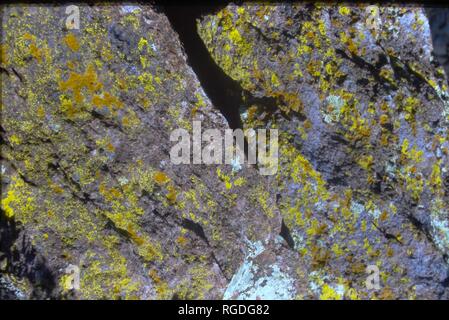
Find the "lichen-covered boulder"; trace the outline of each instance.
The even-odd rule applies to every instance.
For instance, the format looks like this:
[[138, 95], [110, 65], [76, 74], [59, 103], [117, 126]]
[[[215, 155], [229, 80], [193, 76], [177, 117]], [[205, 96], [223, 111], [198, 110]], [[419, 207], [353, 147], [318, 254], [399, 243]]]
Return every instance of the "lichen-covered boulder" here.
[[[340, 6], [312, 4], [290, 4], [268, 6], [250, 5], [231, 5], [215, 14], [204, 17], [198, 24], [200, 34], [217, 63], [246, 90], [257, 97], [271, 98], [271, 105], [252, 103], [241, 114], [246, 127], [277, 127], [280, 131], [280, 155], [277, 181], [278, 207], [294, 241], [294, 249], [305, 265], [296, 272], [307, 280], [309, 290], [297, 294], [302, 297], [341, 298], [448, 298], [449, 208], [448, 203], [449, 189], [449, 98], [445, 73], [432, 56], [432, 41], [428, 21], [422, 9], [414, 7]], [[366, 285], [366, 268], [372, 265], [380, 271], [380, 290], [370, 290]]]
[[[80, 6], [80, 30], [66, 30], [65, 25], [65, 6], [7, 6], [3, 10], [2, 82], [2, 228], [9, 231], [2, 235], [3, 282], [18, 292], [18, 297], [127, 298], [151, 299], [160, 298], [221, 298], [228, 282], [246, 254], [247, 241], [263, 241], [280, 230], [280, 215], [273, 212], [269, 217], [264, 209], [274, 203], [274, 195], [260, 188], [271, 183], [270, 178], [262, 179], [252, 167], [234, 173], [230, 166], [173, 165], [170, 160], [170, 131], [179, 128], [191, 129], [193, 120], [201, 121], [205, 128], [226, 129], [226, 121], [211, 105], [186, 61], [175, 33], [164, 15], [155, 12], [151, 7]], [[32, 263], [21, 258], [29, 250], [33, 250], [36, 262]], [[79, 290], [73, 290], [76, 271], [79, 275]], [[16, 248], [23, 238], [29, 245]], [[45, 269], [46, 278], [41, 282], [39, 276]]]
[[162, 7], [113, 5], [79, 6], [80, 22], [79, 30], [68, 25], [66, 6], [11, 5], [2, 7], [1, 80], [1, 151], [0, 298], [139, 299], [449, 299], [449, 260], [449, 97], [444, 69], [434, 59], [429, 23], [423, 10], [416, 7], [343, 6], [312, 4], [231, 4], [204, 15], [197, 22], [197, 31], [214, 62], [233, 83], [220, 94], [238, 101], [243, 128], [279, 129], [279, 163], [275, 175], [261, 175], [256, 166], [219, 164], [174, 164], [170, 159], [171, 131], [181, 128], [192, 134], [194, 121], [201, 121], [202, 128], [224, 130], [230, 126], [208, 95], [207, 73], [199, 75], [192, 50], [182, 50], [179, 26]]

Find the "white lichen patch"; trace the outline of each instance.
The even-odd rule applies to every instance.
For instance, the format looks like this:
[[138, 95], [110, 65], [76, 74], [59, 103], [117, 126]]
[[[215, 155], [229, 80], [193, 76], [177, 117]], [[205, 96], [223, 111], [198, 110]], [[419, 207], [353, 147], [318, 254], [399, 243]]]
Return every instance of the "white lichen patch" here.
[[294, 280], [287, 274], [281, 270], [280, 266], [276, 263], [268, 266], [267, 270], [262, 270], [251, 260], [265, 250], [261, 242], [251, 243], [250, 252], [242, 265], [231, 280], [224, 294], [223, 299], [252, 300], [259, 299], [282, 300], [293, 299], [295, 296]]
[[141, 8], [139, 6], [131, 5], [123, 5], [125, 6], [121, 6], [121, 11], [124, 13], [132, 13], [137, 11], [141, 11]]
[[375, 219], [379, 219], [380, 215], [381, 215], [381, 211], [376, 207], [372, 209], [367, 212]]
[[323, 119], [326, 123], [330, 124], [331, 123], [338, 122], [340, 118], [341, 112], [341, 110], [344, 105], [344, 101], [340, 96], [332, 95], [331, 95], [326, 98], [326, 102], [327, 102], [331, 110], [329, 111], [324, 111], [322, 110]]
[[365, 207], [361, 204], [355, 201], [351, 201], [351, 212], [353, 212], [356, 216], [360, 216], [365, 210]]
[[436, 85], [434, 88], [438, 96], [443, 103], [443, 110], [442, 115], [444, 120], [448, 123], [449, 123], [449, 93], [446, 91], [441, 89], [440, 86]]
[[241, 161], [239, 156], [237, 156], [231, 160], [232, 171], [235, 172], [237, 172], [241, 170], [242, 169], [241, 162], [243, 161]]
[[0, 286], [2, 286], [6, 289], [14, 293], [14, 294], [19, 300], [26, 299], [27, 295], [19, 288], [15, 285], [13, 281], [12, 281], [6, 276], [4, 277], [0, 277]]
[[444, 253], [449, 253], [449, 223], [448, 219], [449, 215], [449, 212], [444, 211], [442, 208], [442, 199], [437, 199], [432, 203], [431, 216], [432, 236], [435, 243], [440, 250]]
[[223, 298], [226, 300], [230, 299], [245, 300], [265, 299], [272, 300], [284, 300], [295, 298], [294, 280], [284, 273], [276, 263], [271, 266], [271, 273], [272, 274], [256, 278], [255, 274], [259, 268], [250, 261], [245, 261], [244, 263], [238, 271], [233, 277], [224, 294]]

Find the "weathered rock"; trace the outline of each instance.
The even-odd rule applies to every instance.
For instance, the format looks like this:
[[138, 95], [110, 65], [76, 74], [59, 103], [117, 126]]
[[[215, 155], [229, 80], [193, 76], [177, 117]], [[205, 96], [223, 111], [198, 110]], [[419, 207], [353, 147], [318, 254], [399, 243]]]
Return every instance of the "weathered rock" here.
[[[305, 262], [303, 268], [296, 271], [310, 284], [307, 293], [316, 298], [447, 298], [449, 233], [448, 225], [448, 136], [449, 104], [445, 74], [432, 57], [432, 44], [428, 21], [422, 9], [411, 7], [390, 7], [295, 5], [271, 6], [230, 6], [214, 15], [203, 18], [199, 24], [199, 31], [211, 54], [224, 71], [255, 96], [272, 98], [275, 104], [270, 108], [255, 103], [242, 113], [246, 127], [277, 127], [280, 131], [280, 169], [277, 175], [279, 199], [277, 205], [292, 236], [299, 259]], [[381, 290], [367, 290], [365, 268], [370, 265], [377, 266], [381, 273]], [[289, 259], [286, 264], [295, 263]]]
[[[264, 240], [277, 232], [276, 214], [268, 219], [257, 199], [264, 196], [264, 206], [274, 202], [274, 196], [260, 190], [264, 181], [252, 167], [235, 174], [229, 166], [172, 165], [169, 156], [170, 145], [169, 134], [176, 127], [191, 130], [192, 120], [201, 120], [204, 128], [227, 129], [226, 120], [213, 109], [186, 61], [176, 36], [164, 15], [156, 13], [147, 5], [127, 13], [121, 6], [80, 7], [81, 27], [79, 31], [64, 30], [64, 7], [36, 7], [16, 6], [5, 8], [2, 72], [3, 95], [2, 122], [4, 142], [2, 149], [3, 160], [2, 219], [8, 218], [21, 226], [17, 241], [23, 237], [29, 239], [38, 255], [45, 258], [45, 267], [51, 271], [56, 282], [47, 295], [55, 297], [68, 293], [74, 298], [221, 298], [227, 283], [245, 255], [247, 241]], [[64, 271], [72, 265], [80, 269], [80, 291], [70, 290], [74, 276]]]
[[[2, 209], [0, 219], [0, 298], [143, 299], [205, 299], [209, 298], [334, 299], [449, 298], [448, 280], [449, 226], [448, 218], [449, 110], [446, 76], [432, 56], [433, 49], [428, 21], [420, 7], [392, 8], [303, 5], [230, 5], [199, 19], [198, 32], [229, 87], [223, 88], [225, 95], [206, 83], [208, 74], [201, 72], [186, 42], [184, 53], [176, 32], [186, 41], [174, 20], [152, 6], [80, 6], [80, 30], [67, 30], [65, 6], [8, 6], [3, 8], [1, 77], [2, 85], [1, 135], [2, 139]], [[238, 102], [244, 127], [279, 129], [279, 168], [275, 176], [263, 176], [251, 165], [235, 171], [230, 165], [174, 165], [170, 160], [170, 131], [182, 127], [191, 133], [193, 120], [201, 120], [203, 128], [227, 129], [231, 116], [228, 104], [219, 105], [226, 95]], [[371, 265], [380, 270], [380, 289], [366, 287], [367, 269]], [[79, 270], [80, 289], [73, 287]]]

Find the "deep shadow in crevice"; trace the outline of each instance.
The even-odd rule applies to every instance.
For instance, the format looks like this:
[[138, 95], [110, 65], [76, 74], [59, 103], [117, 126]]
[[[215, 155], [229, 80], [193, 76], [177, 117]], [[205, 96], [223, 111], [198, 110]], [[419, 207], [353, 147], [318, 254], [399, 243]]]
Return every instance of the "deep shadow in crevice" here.
[[[266, 119], [260, 119], [266, 122], [269, 117], [281, 115], [289, 120], [289, 116], [283, 112], [277, 107], [280, 102], [277, 98], [271, 97], [256, 97], [250, 92], [241, 87], [239, 82], [231, 78], [216, 62], [211, 55], [198, 33], [197, 26], [197, 20], [202, 18], [203, 16], [215, 14], [227, 6], [228, 2], [223, 2], [213, 5], [177, 5], [179, 4], [159, 5], [156, 0], [156, 8], [167, 16], [172, 27], [178, 35], [184, 50], [186, 54], [188, 63], [195, 73], [203, 89], [215, 108], [217, 108], [226, 119], [231, 129], [243, 129], [240, 111], [248, 108], [252, 105], [257, 105], [261, 114], [265, 115]], [[247, 158], [249, 149], [247, 140], [245, 136], [244, 145], [239, 146], [244, 152]]]
[[286, 242], [290, 249], [295, 249], [295, 245], [294, 240], [291, 234], [289, 229], [286, 225], [284, 221], [282, 220], [280, 235]]
[[[156, 8], [167, 16], [173, 29], [178, 35], [187, 57], [187, 61], [195, 73], [203, 89], [215, 108], [217, 108], [226, 119], [231, 129], [244, 129], [239, 111], [248, 109], [252, 105], [258, 106], [259, 120], [269, 123], [271, 117], [276, 117], [280, 116], [290, 120], [290, 116], [294, 115], [303, 122], [305, 119], [299, 112], [290, 112], [290, 115], [277, 106], [286, 104], [282, 97], [278, 98], [269, 96], [257, 97], [242, 87], [239, 82], [231, 78], [216, 62], [211, 55], [198, 33], [196, 21], [207, 15], [211, 15], [215, 14], [227, 6], [230, 1], [220, 2], [220, 4], [210, 5], [185, 5], [171, 4], [165, 5], [156, 1]], [[249, 149], [246, 137], [243, 145], [238, 146], [244, 150], [246, 157], [248, 157]]]
[[426, 7], [425, 11], [429, 21], [429, 25], [432, 39], [433, 47], [433, 54], [436, 58], [435, 62], [442, 66], [445, 70], [446, 76], [446, 80], [449, 80], [449, 12], [449, 8], [446, 6], [439, 7], [435, 5], [430, 5], [432, 6]]
[[206, 236], [203, 228], [200, 224], [188, 219], [184, 219], [186, 218], [182, 219], [182, 226], [186, 229], [191, 231], [195, 234], [201, 239], [208, 245], [210, 245], [208, 240]]
[[[7, 275], [12, 275], [16, 278], [21, 279], [26, 277], [32, 286], [32, 291], [30, 296], [25, 298], [43, 299], [54, 298], [53, 294], [56, 287], [56, 278], [48, 267], [44, 258], [38, 255], [36, 251], [33, 247], [30, 240], [21, 234], [21, 227], [12, 219], [7, 218], [4, 211], [0, 209], [0, 259], [7, 259], [6, 269], [0, 271], [0, 277]], [[11, 289], [0, 286], [0, 300], [7, 299], [16, 299], [20, 298]]]
[[177, 33], [187, 56], [188, 63], [196, 74], [201, 86], [215, 107], [219, 109], [232, 129], [242, 128], [242, 124], [239, 112], [239, 108], [243, 105], [243, 90], [239, 83], [227, 75], [217, 64], [212, 57], [202, 40], [197, 31], [196, 21], [203, 16], [217, 12], [223, 8], [226, 4], [214, 5], [177, 5], [173, 4], [160, 7], [161, 11], [167, 16], [173, 28]]

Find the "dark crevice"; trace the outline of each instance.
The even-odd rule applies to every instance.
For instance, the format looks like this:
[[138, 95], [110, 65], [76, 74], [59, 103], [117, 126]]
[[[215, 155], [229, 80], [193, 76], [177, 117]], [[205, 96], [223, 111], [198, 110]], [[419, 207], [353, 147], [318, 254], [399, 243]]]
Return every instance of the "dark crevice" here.
[[[214, 14], [226, 7], [229, 2], [223, 2], [213, 5], [158, 5], [158, 1], [156, 1], [156, 7], [167, 16], [173, 29], [178, 35], [187, 58], [188, 63], [195, 73], [203, 89], [215, 108], [217, 108], [226, 119], [230, 128], [235, 129], [243, 129], [240, 111], [248, 108], [252, 105], [257, 105], [261, 115], [265, 115], [265, 119], [259, 119], [267, 122], [271, 116], [281, 116], [290, 121], [290, 116], [277, 105], [286, 103], [282, 98], [268, 97], [257, 97], [242, 87], [239, 82], [231, 78], [214, 60], [198, 33], [197, 26], [197, 21], [204, 16]], [[248, 156], [248, 144], [245, 138], [244, 145], [239, 147], [245, 151], [245, 155]], [[302, 115], [296, 112], [289, 112], [300, 120], [305, 120]]]
[[229, 77], [217, 64], [212, 57], [202, 40], [197, 31], [197, 20], [205, 15], [212, 14], [222, 9], [225, 5], [215, 5], [211, 6], [205, 5], [167, 5], [160, 8], [165, 13], [173, 28], [177, 33], [187, 56], [187, 61], [197, 76], [202, 88], [213, 104], [223, 115], [232, 129], [242, 128], [242, 124], [239, 112], [239, 108], [244, 104], [243, 97], [244, 91], [238, 82]]
[[424, 223], [419, 220], [414, 216], [411, 214], [406, 214], [406, 216], [413, 226], [423, 233], [429, 242], [435, 245], [434, 240], [429, 230]]
[[[404, 215], [411, 223], [417, 230], [421, 232], [437, 251], [441, 251], [438, 247], [438, 246], [435, 242], [435, 240], [432, 235], [428, 225], [425, 224], [412, 214], [404, 214]], [[448, 261], [449, 257], [446, 253], [442, 253], [442, 257], [444, 261]], [[449, 283], [449, 275], [442, 283], [443, 287], [445, 284]], [[409, 211], [411, 210], [406, 210]]]
[[398, 88], [393, 84], [389, 83], [385, 81], [381, 78], [379, 73], [380, 71], [377, 67], [371, 64], [360, 57], [352, 54], [349, 56], [345, 51], [340, 49], [336, 49], [336, 53], [338, 54], [344, 58], [352, 62], [360, 68], [369, 71], [371, 75], [375, 78], [376, 82], [383, 85], [382, 86], [387, 90], [396, 89]]
[[286, 242], [289, 247], [290, 248], [294, 250], [295, 246], [295, 244], [292, 236], [291, 235], [289, 228], [286, 225], [282, 219], [282, 222], [280, 234], [280, 235]]
[[383, 234], [384, 237], [389, 240], [393, 240], [397, 242], [402, 245], [403, 244], [401, 240], [396, 236], [388, 232], [386, 229], [379, 226], [376, 223], [372, 222], [372, 223], [377, 230], [382, 234]]
[[20, 81], [20, 82], [24, 82], [24, 78], [23, 77], [15, 68], [11, 68], [11, 69], [16, 76]]
[[12, 276], [18, 279], [26, 278], [32, 286], [32, 290], [29, 296], [23, 297], [19, 297], [15, 291], [0, 285], [0, 300], [7, 299], [32, 298], [41, 299], [54, 298], [53, 293], [56, 286], [56, 278], [48, 266], [45, 259], [39, 255], [33, 247], [30, 240], [25, 237], [21, 231], [21, 226], [12, 219], [7, 218], [4, 211], [0, 209], [0, 260], [6, 259], [6, 268], [0, 271], [0, 278]]
[[348, 183], [344, 178], [340, 177], [337, 176], [326, 180], [326, 181], [329, 185], [336, 186], [348, 186]]
[[[182, 227], [192, 232], [201, 239], [210, 247], [211, 247], [203, 228], [200, 224], [193, 221], [189, 219], [183, 218], [181, 222]], [[211, 255], [211, 256], [214, 261], [217, 265], [225, 279], [230, 282], [230, 278], [227, 275], [222, 265], [222, 264], [217, 258], [214, 252], [212, 250]]]
[[209, 242], [206, 236], [203, 228], [200, 224], [188, 219], [183, 218], [185, 219], [182, 220], [182, 225], [184, 228], [193, 232], [200, 238], [205, 241], [208, 246], [210, 246]]
[[430, 7], [426, 7], [425, 11], [429, 21], [430, 30], [432, 39], [433, 47], [433, 54], [436, 59], [433, 61], [445, 68], [446, 76], [447, 81], [449, 77], [449, 36], [448, 38], [449, 30], [449, 8], [445, 7], [437, 7], [433, 5]]
[[231, 278], [228, 276], [223, 268], [222, 264], [221, 263], [217, 258], [214, 252], [211, 253], [213, 254], [211, 254], [214, 261], [217, 265], [221, 272], [223, 276], [228, 282], [231, 281]]
[[0, 73], [5, 73], [9, 78], [10, 74], [9, 72], [6, 68], [0, 67], [0, 68]]
[[449, 276], [447, 276], [441, 283], [442, 286], [446, 288], [448, 288], [449, 286]]

